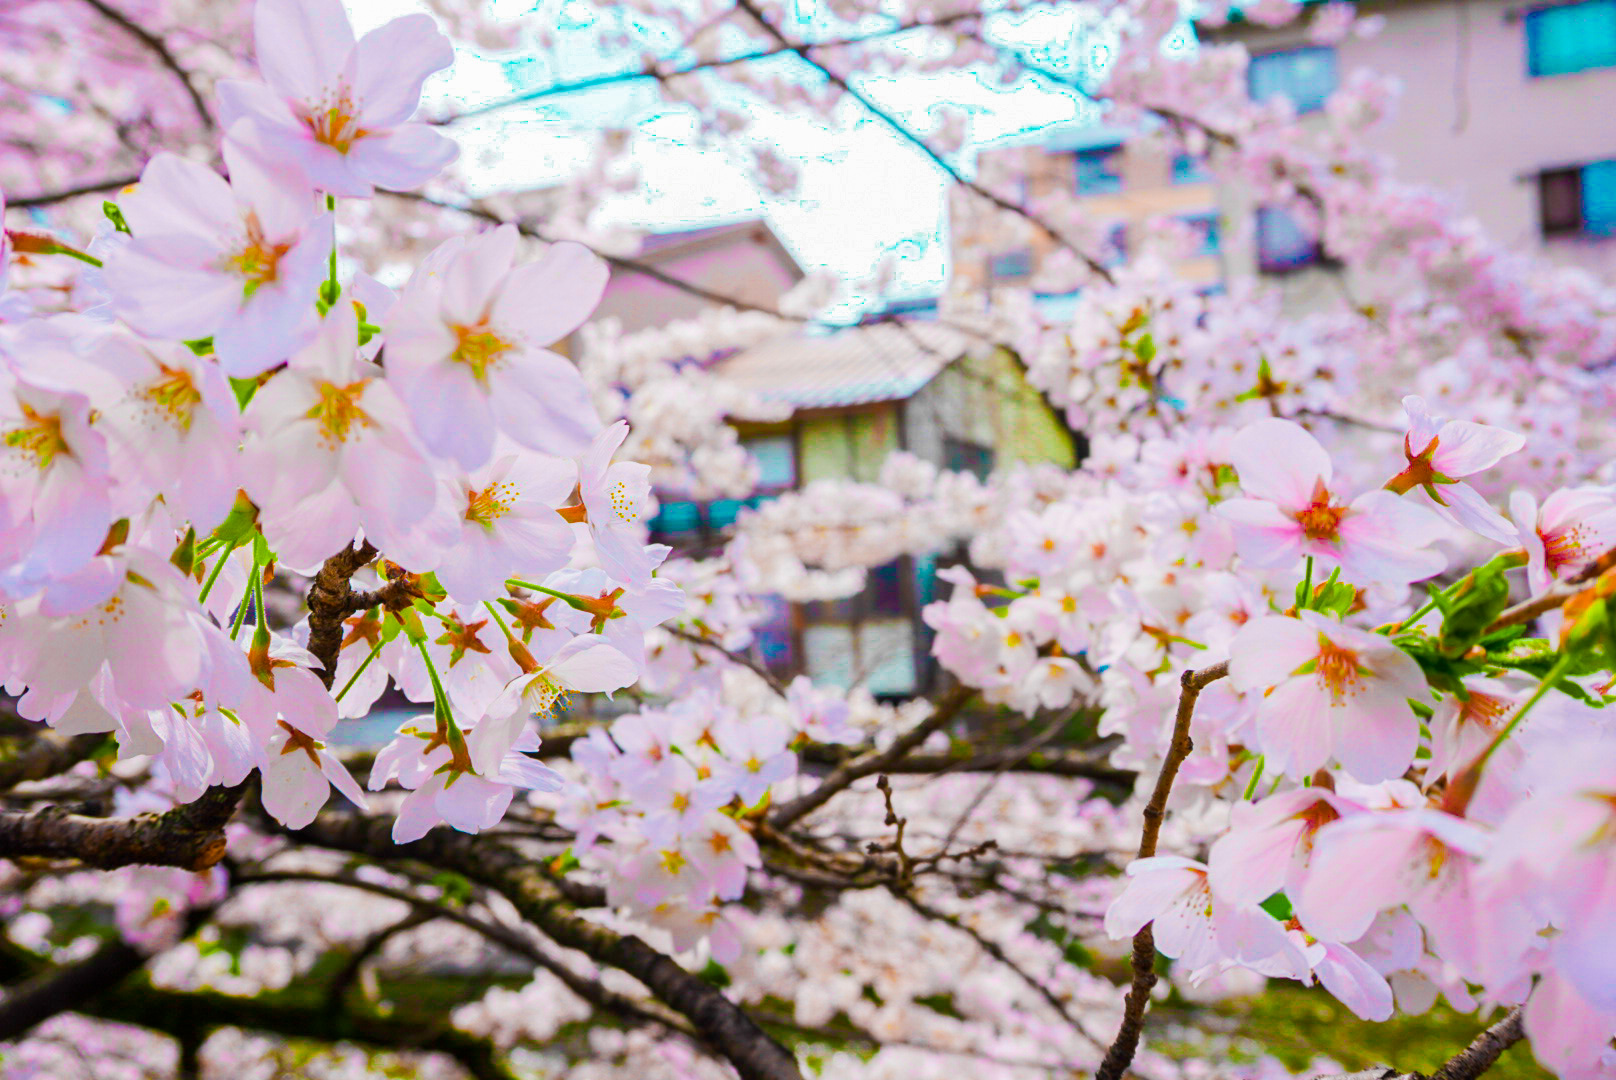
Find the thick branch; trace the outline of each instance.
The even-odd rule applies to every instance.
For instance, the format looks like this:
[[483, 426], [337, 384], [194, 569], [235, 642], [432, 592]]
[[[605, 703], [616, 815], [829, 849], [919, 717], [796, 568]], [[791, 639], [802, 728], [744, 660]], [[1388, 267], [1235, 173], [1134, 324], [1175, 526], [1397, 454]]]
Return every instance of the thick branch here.
[[577, 916], [562, 889], [525, 855], [508, 845], [439, 828], [415, 843], [395, 844], [390, 837], [391, 822], [385, 819], [323, 814], [298, 834], [303, 842], [364, 854], [381, 860], [412, 859], [458, 873], [505, 896], [523, 918], [559, 944], [634, 976], [664, 1003], [687, 1018], [704, 1041], [726, 1056], [743, 1080], [802, 1080], [793, 1055], [769, 1037], [750, 1017], [714, 987], [634, 935], [621, 934]]
[[0, 858], [36, 857], [74, 859], [94, 868], [108, 869], [137, 864], [172, 866], [200, 872], [216, 864], [226, 852], [225, 827], [241, 798], [243, 785], [229, 788], [211, 788], [196, 800], [162, 814], [147, 814], [132, 818], [103, 819], [74, 815], [54, 806], [32, 813], [0, 812]]
[[83, 959], [43, 971], [21, 985], [7, 990], [0, 1002], [0, 1041], [8, 1041], [19, 1037], [41, 1022], [64, 1011], [79, 1011], [87, 1001], [108, 988], [116, 985], [143, 966], [146, 957], [120, 939], [108, 942]]
[[377, 555], [376, 549], [367, 542], [355, 547], [350, 547], [327, 559], [315, 576], [308, 593], [307, 602], [310, 611], [308, 649], [322, 662], [321, 678], [329, 691], [334, 680], [346, 617], [359, 609], [349, 582], [353, 574]]
[[[1154, 855], [1169, 796], [1179, 768], [1193, 750], [1190, 728], [1195, 706], [1202, 689], [1229, 674], [1226, 661], [1200, 670], [1186, 670], [1181, 677], [1181, 694], [1176, 713], [1171, 741], [1154, 789], [1144, 810], [1144, 823], [1137, 857], [1143, 859]], [[1134, 936], [1131, 961], [1132, 986], [1125, 997], [1123, 1021], [1096, 1074], [1096, 1080], [1120, 1080], [1133, 1059], [1139, 1043], [1150, 992], [1156, 983], [1154, 938], [1151, 924], [1147, 924]]]
[[974, 694], [973, 688], [959, 686], [949, 691], [937, 704], [931, 715], [895, 740], [887, 749], [866, 754], [840, 766], [824, 777], [814, 789], [775, 808], [768, 819], [770, 825], [777, 830], [783, 830], [826, 803], [835, 795], [861, 778], [887, 771], [936, 731], [952, 720]]
[[1431, 1080], [1475, 1080], [1489, 1069], [1508, 1048], [1525, 1038], [1522, 1007], [1516, 1006], [1509, 1011], [1503, 1019], [1486, 1029], [1464, 1050], [1454, 1056], [1436, 1071]]

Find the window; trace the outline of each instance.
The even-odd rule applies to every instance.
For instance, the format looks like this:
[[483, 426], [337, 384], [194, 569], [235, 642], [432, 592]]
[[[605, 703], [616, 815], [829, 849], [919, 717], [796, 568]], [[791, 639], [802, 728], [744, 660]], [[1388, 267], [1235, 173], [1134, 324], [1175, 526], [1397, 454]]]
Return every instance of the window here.
[[1113, 194], [1122, 191], [1122, 178], [1118, 170], [1120, 161], [1120, 149], [1116, 147], [1078, 151], [1075, 156], [1076, 191], [1081, 195]]
[[1317, 238], [1300, 224], [1292, 214], [1280, 207], [1262, 207], [1257, 212], [1256, 227], [1259, 269], [1265, 273], [1285, 273], [1318, 263], [1322, 255]]
[[1334, 48], [1322, 46], [1311, 46], [1256, 55], [1251, 58], [1248, 70], [1249, 92], [1254, 101], [1262, 102], [1277, 96], [1287, 97], [1299, 114], [1320, 109], [1337, 86], [1337, 58]]
[[1534, 77], [1568, 74], [1591, 69], [1616, 66], [1616, 0], [1585, 0], [1581, 2], [1536, 9], [1528, 12], [1525, 21], [1528, 73]]
[[759, 468], [758, 489], [776, 491], [795, 487], [797, 480], [794, 440], [788, 434], [744, 439], [741, 444], [753, 457]]
[[832, 601], [811, 602], [803, 605], [804, 624], [802, 638], [804, 671], [816, 680], [843, 687], [860, 684], [876, 695], [903, 695], [913, 693], [918, 684], [912, 596], [906, 606], [906, 587], [913, 587], [914, 568], [906, 558], [869, 569], [865, 590], [856, 595]]
[[1193, 253], [1197, 255], [1208, 255], [1218, 253], [1220, 245], [1219, 215], [1215, 212], [1185, 216], [1178, 219], [1193, 232], [1199, 240], [1199, 244]]
[[993, 279], [1000, 280], [1027, 278], [1032, 272], [1032, 252], [1026, 248], [993, 256], [990, 262], [990, 272]]
[[1126, 261], [1127, 251], [1127, 226], [1123, 223], [1114, 223], [1109, 227], [1100, 258], [1102, 263], [1109, 268], [1119, 266]]
[[771, 670], [790, 670], [794, 661], [791, 630], [791, 608], [789, 603], [779, 596], [759, 596], [754, 599], [762, 613], [760, 619], [752, 625], [753, 648], [762, 664]]
[[952, 471], [973, 473], [978, 479], [985, 480], [992, 471], [994, 464], [994, 451], [990, 448], [967, 441], [945, 436], [943, 443], [944, 467]]
[[1571, 236], [1616, 237], [1616, 160], [1592, 163], [1584, 166], [1546, 171], [1539, 175], [1538, 186], [1541, 227], [1544, 237]]
[[1172, 161], [1172, 183], [1177, 184], [1184, 184], [1204, 182], [1211, 179], [1203, 158], [1184, 152], [1174, 153]]

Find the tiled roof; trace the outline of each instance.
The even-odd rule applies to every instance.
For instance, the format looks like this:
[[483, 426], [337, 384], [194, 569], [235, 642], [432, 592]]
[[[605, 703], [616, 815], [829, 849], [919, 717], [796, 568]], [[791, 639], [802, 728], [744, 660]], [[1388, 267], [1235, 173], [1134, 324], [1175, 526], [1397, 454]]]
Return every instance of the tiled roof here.
[[825, 408], [908, 399], [967, 350], [967, 339], [955, 330], [934, 323], [916, 322], [901, 324], [883, 323], [821, 335], [801, 335], [778, 339], [743, 350], [714, 364], [713, 371], [768, 400], [803, 408]]

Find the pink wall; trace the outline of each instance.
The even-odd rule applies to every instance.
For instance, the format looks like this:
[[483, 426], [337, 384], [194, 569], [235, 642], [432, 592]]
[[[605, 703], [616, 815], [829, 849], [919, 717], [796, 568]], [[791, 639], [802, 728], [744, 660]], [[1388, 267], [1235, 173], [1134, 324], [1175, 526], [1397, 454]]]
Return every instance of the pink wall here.
[[[1523, 13], [1529, 6], [1512, 0], [1414, 0], [1403, 2], [1360, 4], [1360, 13], [1385, 15], [1387, 22], [1381, 34], [1368, 40], [1351, 39], [1338, 46], [1342, 80], [1358, 67], [1399, 77], [1404, 89], [1395, 111], [1369, 142], [1394, 157], [1399, 177], [1427, 183], [1453, 195], [1498, 241], [1523, 250], [1543, 250], [1553, 258], [1606, 269], [1616, 266], [1616, 243], [1556, 239], [1544, 244], [1539, 231], [1535, 173], [1548, 168], [1616, 157], [1616, 68], [1541, 78], [1528, 77]], [[1304, 43], [1301, 29], [1287, 28], [1279, 32], [1240, 32], [1253, 52]]]
[[[683, 280], [692, 281], [714, 292], [770, 307], [798, 280], [792, 268], [782, 263], [775, 248], [752, 240], [744, 233], [729, 243], [684, 254], [662, 255], [651, 260], [660, 269]], [[642, 275], [615, 269], [606, 293], [594, 316], [596, 320], [615, 315], [629, 331], [694, 316], [702, 309], [715, 303]]]

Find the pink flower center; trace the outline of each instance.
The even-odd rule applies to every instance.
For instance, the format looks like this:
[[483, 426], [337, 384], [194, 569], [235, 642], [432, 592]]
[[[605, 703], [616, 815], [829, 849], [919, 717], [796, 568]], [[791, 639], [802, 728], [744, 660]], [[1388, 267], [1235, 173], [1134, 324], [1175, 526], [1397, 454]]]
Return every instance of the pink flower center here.
[[344, 90], [338, 96], [332, 105], [317, 112], [312, 112], [305, 118], [305, 122], [317, 141], [334, 149], [339, 153], [347, 154], [354, 142], [370, 133], [357, 125], [357, 109], [350, 95]]
[[1585, 548], [1580, 527], [1574, 525], [1547, 533], [1539, 532], [1544, 545], [1547, 568], [1551, 575], [1557, 576], [1560, 570], [1571, 564], [1581, 561], [1585, 556]]
[[1301, 527], [1307, 539], [1339, 541], [1339, 525], [1348, 512], [1347, 508], [1333, 502], [1332, 497], [1321, 480], [1316, 480], [1311, 500], [1305, 507], [1293, 513], [1293, 518]]
[[31, 462], [41, 471], [47, 469], [58, 455], [70, 453], [70, 448], [62, 435], [60, 418], [56, 414], [41, 415], [24, 402], [19, 405], [26, 424], [3, 432], [4, 445]]
[[1357, 695], [1363, 688], [1365, 669], [1360, 665], [1358, 657], [1354, 651], [1344, 648], [1320, 634], [1320, 651], [1316, 660], [1316, 672], [1319, 684], [1329, 692], [1334, 704], [1341, 704], [1344, 697]]
[[510, 511], [518, 494], [516, 486], [509, 482], [504, 481], [491, 484], [480, 492], [468, 492], [468, 504], [465, 514], [466, 519], [491, 529], [494, 522]]
[[514, 348], [514, 344], [497, 335], [484, 322], [473, 326], [454, 325], [450, 327], [456, 338], [456, 347], [451, 356], [451, 360], [467, 365], [479, 383], [486, 385], [488, 371], [496, 366], [504, 353]]
[[290, 249], [290, 244], [272, 244], [266, 238], [262, 225], [255, 213], [248, 212], [245, 221], [245, 242], [238, 252], [226, 260], [228, 268], [244, 279], [244, 292], [249, 297], [261, 285], [275, 281], [278, 275], [278, 262]]

